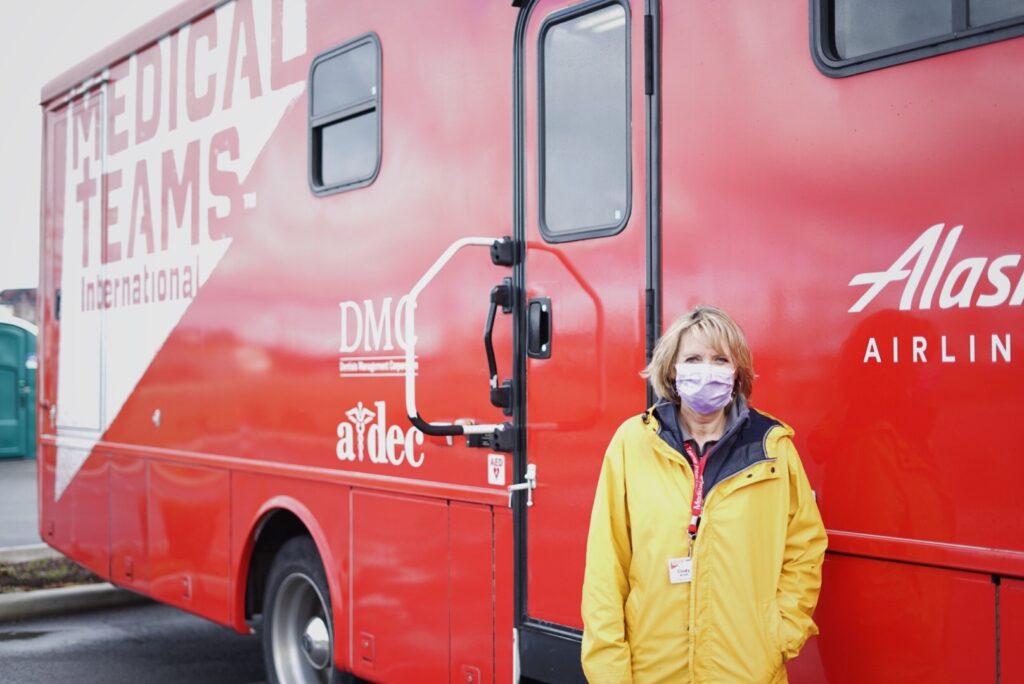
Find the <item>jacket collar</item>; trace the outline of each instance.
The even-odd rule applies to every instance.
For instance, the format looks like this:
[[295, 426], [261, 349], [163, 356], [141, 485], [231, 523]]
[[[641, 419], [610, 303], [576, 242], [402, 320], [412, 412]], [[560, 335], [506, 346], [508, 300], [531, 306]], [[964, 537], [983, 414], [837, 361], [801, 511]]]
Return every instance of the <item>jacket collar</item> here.
[[[648, 413], [653, 413], [659, 427], [656, 431], [660, 438], [679, 453], [683, 454], [683, 445], [686, 441], [694, 439], [685, 426], [679, 419], [679, 410], [673, 402], [660, 402], [650, 409]], [[717, 442], [723, 443], [739, 430], [749, 417], [750, 408], [745, 398], [741, 395], [737, 395], [726, 410], [726, 425], [722, 436]]]
[[[760, 463], [774, 460], [774, 456], [768, 453], [767, 436], [774, 428], [780, 428], [790, 435], [793, 431], [775, 419], [750, 407], [744, 402], [737, 403], [728, 420], [726, 431], [714, 450], [717, 455], [708, 461], [705, 473], [705, 496], [719, 483], [726, 481]], [[652, 451], [669, 460], [677, 463], [689, 470], [691, 466], [689, 460], [681, 451], [681, 431], [675, 433], [678, 447], [670, 443], [673, 423], [679, 428], [676, 408], [671, 404], [660, 404], [652, 407], [641, 416], [645, 429], [645, 435]], [[755, 481], [744, 479], [745, 484]]]

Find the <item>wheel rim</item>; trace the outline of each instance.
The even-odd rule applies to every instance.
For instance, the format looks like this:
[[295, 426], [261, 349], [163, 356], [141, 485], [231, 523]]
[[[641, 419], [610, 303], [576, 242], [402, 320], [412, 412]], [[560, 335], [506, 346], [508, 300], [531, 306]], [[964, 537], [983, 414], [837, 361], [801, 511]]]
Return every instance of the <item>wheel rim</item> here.
[[302, 573], [293, 573], [282, 581], [274, 600], [271, 634], [272, 655], [278, 679], [283, 684], [328, 683], [331, 671], [332, 641], [325, 601], [311, 578]]

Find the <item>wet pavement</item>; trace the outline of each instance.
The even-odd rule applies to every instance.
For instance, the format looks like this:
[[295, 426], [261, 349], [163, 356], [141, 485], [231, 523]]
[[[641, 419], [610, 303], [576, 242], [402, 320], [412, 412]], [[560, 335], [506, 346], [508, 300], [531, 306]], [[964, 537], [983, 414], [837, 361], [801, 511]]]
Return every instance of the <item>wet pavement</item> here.
[[77, 684], [181, 684], [251, 684], [264, 681], [261, 645], [256, 635], [244, 635], [173, 608], [154, 604], [148, 604], [73, 615], [0, 624], [0, 681], [22, 684], [49, 684], [60, 681], [73, 681]]

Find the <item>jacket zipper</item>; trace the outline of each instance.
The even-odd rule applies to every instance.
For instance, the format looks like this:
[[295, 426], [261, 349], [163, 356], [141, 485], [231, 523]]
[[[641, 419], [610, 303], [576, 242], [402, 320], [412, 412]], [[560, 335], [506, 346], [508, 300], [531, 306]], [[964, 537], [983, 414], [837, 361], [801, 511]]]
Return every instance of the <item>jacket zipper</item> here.
[[[690, 667], [691, 682], [696, 682], [696, 665], [697, 639], [698, 635], [696, 619], [698, 599], [697, 584], [697, 577], [698, 565], [697, 560], [700, 542], [703, 537], [699, 531], [692, 541], [692, 546], [689, 550], [692, 564], [691, 568], [690, 605], [690, 617], [689, 622], [691, 634]], [[704, 501], [704, 512], [701, 517], [701, 524], [705, 523], [704, 518], [708, 509], [707, 505], [713, 492], [714, 486]]]
[[[696, 619], [698, 596], [696, 588], [697, 582], [697, 560], [699, 545], [703, 537], [698, 530], [697, 536], [693, 541], [693, 545], [690, 551], [692, 566], [690, 593], [691, 598], [690, 605], [690, 667], [691, 682], [696, 682], [696, 654], [697, 632]], [[706, 525], [706, 516], [709, 509], [710, 498], [719, 485], [732, 479], [758, 465], [775, 459], [764, 458], [751, 464], [715, 484], [708, 493], [704, 503], [704, 511], [701, 517], [701, 527]]]
[[[696, 623], [697, 593], [696, 589], [697, 579], [697, 557], [701, 536], [698, 531], [697, 538], [693, 540], [693, 546], [689, 550], [692, 566], [692, 571], [690, 587], [689, 623], [690, 629], [690, 678], [691, 684], [696, 681], [695, 667], [696, 663], [696, 648], [697, 634]], [[701, 523], [703, 526], [711, 495], [722, 483], [727, 482], [759, 464], [777, 459], [763, 458], [730, 475], [717, 483], [708, 491], [704, 503], [704, 512], [701, 517]], [[691, 475], [692, 486], [696, 488], [696, 478], [692, 465], [687, 458], [682, 458]], [[663, 429], [659, 420], [654, 433], [660, 438]], [[732, 429], [718, 441], [723, 441], [726, 437], [731, 435]]]
[[696, 611], [698, 598], [697, 589], [697, 554], [700, 541], [698, 532], [698, 538], [693, 540], [693, 545], [690, 551], [691, 555], [691, 560], [690, 613], [689, 621], [690, 631], [690, 679], [691, 683], [696, 681], [696, 664], [697, 638]]

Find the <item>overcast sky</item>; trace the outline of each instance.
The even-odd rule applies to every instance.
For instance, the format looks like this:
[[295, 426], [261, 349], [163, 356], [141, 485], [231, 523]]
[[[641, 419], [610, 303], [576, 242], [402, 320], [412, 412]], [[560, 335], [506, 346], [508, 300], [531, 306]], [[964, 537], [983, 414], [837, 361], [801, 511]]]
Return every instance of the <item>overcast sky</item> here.
[[0, 195], [3, 220], [0, 224], [0, 289], [36, 287], [38, 280], [39, 197], [41, 142], [41, 116], [38, 104], [41, 88], [48, 81], [176, 4], [176, 0], [38, 0], [11, 4], [6, 19], [0, 23], [0, 83], [4, 99], [3, 124], [0, 128]]

